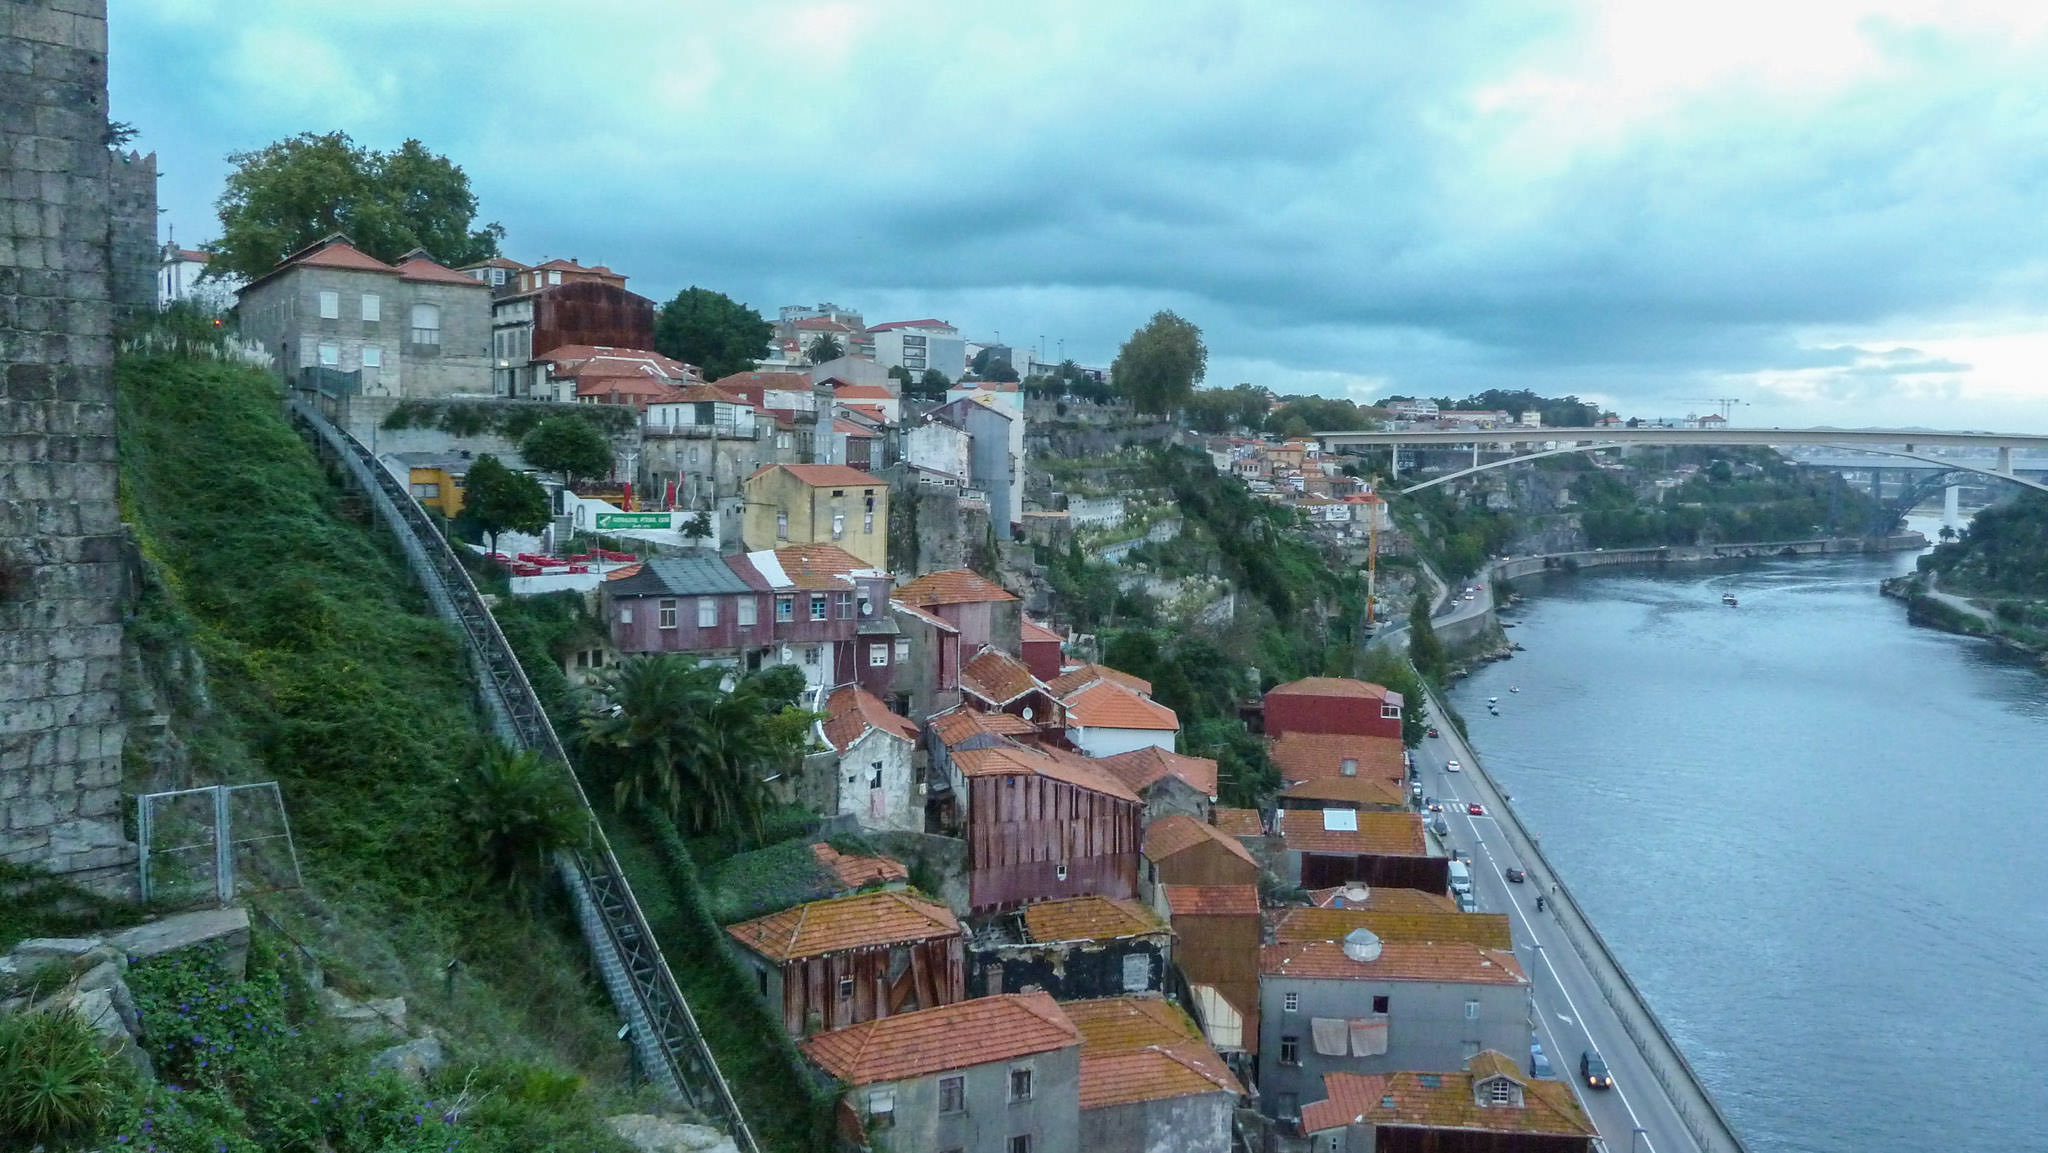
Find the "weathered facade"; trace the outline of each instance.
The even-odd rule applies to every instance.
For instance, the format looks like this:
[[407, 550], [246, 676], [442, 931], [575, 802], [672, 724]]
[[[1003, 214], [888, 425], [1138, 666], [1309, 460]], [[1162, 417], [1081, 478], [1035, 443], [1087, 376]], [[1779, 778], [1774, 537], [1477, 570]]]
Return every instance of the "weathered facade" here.
[[1314, 889], [1356, 882], [1372, 887], [1399, 887], [1441, 893], [1448, 888], [1448, 858], [1431, 856], [1420, 813], [1327, 808], [1318, 810], [1285, 808], [1277, 816], [1284, 846], [1284, 877], [1303, 888]]
[[1172, 815], [1150, 823], [1144, 831], [1144, 881], [1147, 898], [1158, 908], [1157, 887], [1163, 885], [1221, 886], [1257, 885], [1262, 871], [1256, 859], [1235, 837], [1185, 815]]
[[826, 715], [818, 730], [832, 752], [827, 777], [807, 801], [815, 811], [851, 815], [865, 829], [877, 831], [922, 831], [925, 823], [922, 803], [918, 795], [915, 764], [919, 734], [917, 726], [906, 718], [892, 713], [880, 699], [856, 685], [837, 689], [826, 703]]
[[1069, 1003], [1064, 1008], [1082, 1034], [1080, 1099], [1082, 1147], [1092, 1153], [1227, 1153], [1232, 1147], [1232, 1117], [1242, 1095], [1242, 1084], [1183, 1012], [1162, 999], [1121, 997]]
[[549, 371], [536, 358], [567, 344], [637, 349], [653, 348], [654, 302], [622, 287], [624, 278], [579, 278], [495, 298], [492, 304], [492, 349], [495, 393], [508, 396], [529, 397], [545, 394]]
[[967, 987], [969, 997], [1009, 992], [1045, 991], [1060, 1001], [1131, 995], [1163, 995], [1172, 958], [1173, 932], [1151, 909], [1130, 900], [1092, 896], [1031, 903], [1019, 912], [1001, 915], [975, 933], [970, 946]]
[[762, 468], [743, 483], [746, 505], [743, 533], [748, 549], [771, 549], [793, 544], [813, 543], [837, 545], [877, 569], [887, 568], [888, 484], [875, 476], [839, 465], [775, 465]]
[[731, 943], [740, 948], [743, 965], [755, 976], [756, 992], [794, 1037], [958, 1002], [965, 998], [963, 942], [960, 924], [943, 905], [911, 891], [882, 890], [808, 903], [726, 928]]
[[[1256, 1053], [1258, 1040], [1259, 952], [1264, 931], [1256, 885], [1191, 886], [1169, 885], [1161, 887], [1161, 901], [1176, 938], [1175, 961], [1189, 984], [1210, 986], [1229, 1004], [1232, 1014], [1212, 1013], [1204, 1015], [1210, 1041], [1218, 1049]], [[1219, 1019], [1234, 1015], [1235, 1022]]]
[[1264, 731], [1268, 737], [1279, 737], [1289, 732], [1357, 734], [1400, 738], [1404, 703], [1400, 695], [1380, 686], [1348, 678], [1312, 677], [1280, 685], [1268, 691], [1264, 699]]
[[1590, 1153], [1599, 1146], [1596, 1129], [1566, 1082], [1525, 1077], [1509, 1055], [1488, 1049], [1472, 1057], [1460, 1073], [1397, 1072], [1383, 1075], [1336, 1073], [1324, 1077], [1325, 1098], [1303, 1106], [1301, 1131], [1312, 1139], [1312, 1153]]
[[1058, 757], [1020, 746], [999, 746], [951, 754], [962, 775], [966, 795], [970, 904], [976, 911], [993, 911], [1032, 901], [1095, 894], [1114, 897], [1137, 896], [1142, 802], [1119, 782], [1089, 766], [1084, 758]]

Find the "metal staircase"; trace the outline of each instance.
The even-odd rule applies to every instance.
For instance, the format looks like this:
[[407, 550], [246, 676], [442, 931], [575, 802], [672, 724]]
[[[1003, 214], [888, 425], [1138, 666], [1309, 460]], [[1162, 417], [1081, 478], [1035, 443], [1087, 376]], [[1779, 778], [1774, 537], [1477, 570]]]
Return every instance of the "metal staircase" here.
[[497, 734], [512, 747], [534, 751], [561, 766], [589, 815], [585, 844], [558, 852], [555, 864], [572, 900], [599, 973], [631, 1033], [627, 1034], [643, 1071], [652, 1081], [724, 1126], [742, 1153], [758, 1153], [758, 1147], [707, 1045], [577, 779], [541, 703], [493, 617], [450, 545], [407, 491], [358, 439], [331, 423], [304, 394], [295, 394], [287, 404], [292, 419], [365, 495], [378, 520], [393, 532], [410, 568], [439, 615], [461, 630], [479, 696]]

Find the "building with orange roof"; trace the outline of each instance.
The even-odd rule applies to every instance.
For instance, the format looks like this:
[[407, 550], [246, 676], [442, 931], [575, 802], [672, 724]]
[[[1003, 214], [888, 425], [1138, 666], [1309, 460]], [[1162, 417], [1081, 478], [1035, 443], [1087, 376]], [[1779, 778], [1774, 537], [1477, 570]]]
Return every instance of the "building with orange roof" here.
[[1264, 695], [1264, 731], [1269, 738], [1277, 738], [1291, 732], [1368, 735], [1400, 738], [1404, 704], [1401, 695], [1376, 684], [1349, 678], [1311, 677], [1276, 686]]
[[436, 263], [418, 249], [389, 264], [365, 254], [344, 234], [334, 233], [285, 257], [275, 268], [238, 289], [236, 311], [241, 334], [269, 351], [286, 380], [337, 395], [421, 398], [490, 394], [490, 289], [484, 284]]
[[1396, 913], [1453, 913], [1458, 911], [1457, 903], [1446, 894], [1396, 887], [1371, 887], [1361, 884], [1346, 884], [1306, 890], [1312, 907], [1343, 909], [1347, 908]]
[[1065, 638], [1058, 631], [1024, 617], [1020, 624], [1020, 643], [1019, 654], [1035, 676], [1048, 682], [1060, 675], [1063, 665], [1063, 650]]
[[1172, 957], [1173, 933], [1165, 918], [1135, 899], [1087, 895], [1034, 902], [976, 923], [969, 945], [967, 986], [970, 997], [1004, 992], [1043, 990], [1061, 1001], [1121, 995], [1164, 996]]
[[876, 569], [887, 569], [888, 484], [873, 475], [841, 465], [805, 465], [779, 464], [765, 466], [744, 481], [743, 539], [749, 549], [770, 549], [792, 544], [814, 543], [838, 545]]
[[1229, 808], [1219, 806], [1213, 811], [1211, 822], [1222, 831], [1236, 837], [1263, 837], [1265, 833], [1263, 817], [1257, 809]]
[[800, 1043], [801, 1050], [827, 1077], [846, 1086], [842, 1112], [849, 1144], [865, 1144], [869, 1132], [885, 1139], [888, 1148], [973, 1153], [1079, 1153], [1081, 1034], [1053, 999], [1042, 992], [979, 998], [818, 1034]]
[[1567, 1082], [1525, 1077], [1515, 1060], [1497, 1050], [1481, 1050], [1457, 1072], [1330, 1073], [1323, 1078], [1323, 1098], [1301, 1107], [1300, 1132], [1314, 1139], [1314, 1148], [1339, 1153], [1366, 1153], [1394, 1149], [1480, 1149], [1525, 1151], [1529, 1153], [1591, 1153], [1600, 1146], [1598, 1131]]
[[1190, 816], [1205, 822], [1209, 822], [1217, 787], [1217, 762], [1211, 759], [1186, 756], [1152, 745], [1098, 759], [1100, 767], [1118, 778], [1146, 802], [1147, 823], [1176, 813]]
[[877, 411], [885, 423], [894, 424], [900, 419], [900, 401], [896, 393], [882, 385], [833, 382], [833, 396], [835, 403], [851, 406], [856, 405], [870, 406]]
[[959, 428], [967, 434], [967, 487], [983, 495], [998, 533], [1021, 523], [1024, 503], [1025, 419], [1021, 392], [1001, 391], [975, 384], [959, 386], [947, 393], [947, 402], [927, 415], [929, 421]]
[[1066, 668], [1047, 684], [1062, 697], [1078, 692], [1100, 680], [1109, 680], [1149, 697], [1153, 690], [1152, 682], [1102, 664], [1086, 663]]
[[1083, 752], [1093, 757], [1108, 757], [1150, 746], [1171, 753], [1181, 727], [1176, 713], [1146, 695], [1115, 680], [1102, 679], [1064, 697], [1068, 739]]
[[653, 404], [680, 399], [682, 389], [701, 382], [701, 375], [694, 367], [649, 349], [620, 346], [563, 345], [534, 354], [530, 359], [531, 379], [522, 395], [532, 398], [591, 404], [631, 404], [645, 421]]
[[885, 889], [806, 903], [727, 927], [728, 942], [738, 947], [742, 966], [753, 974], [758, 994], [794, 1037], [957, 1002], [965, 998], [963, 936], [959, 922], [945, 906], [915, 891]]
[[1321, 809], [1281, 809], [1277, 826], [1284, 846], [1280, 872], [1291, 882], [1309, 890], [1355, 882], [1369, 886], [1410, 888], [1435, 893], [1448, 891], [1448, 858], [1433, 856], [1427, 840], [1422, 814], [1332, 807]]
[[815, 727], [825, 750], [806, 757], [796, 783], [796, 799], [814, 812], [851, 815], [863, 829], [878, 831], [924, 831], [924, 807], [918, 795], [914, 755], [920, 736], [918, 725], [891, 711], [881, 699], [858, 685], [844, 685], [833, 691], [824, 706], [825, 717]]
[[1358, 907], [1307, 907], [1285, 909], [1275, 920], [1271, 935], [1279, 943], [1320, 940], [1340, 940], [1353, 929], [1366, 928], [1385, 941], [1449, 943], [1460, 942], [1497, 950], [1513, 949], [1510, 920], [1506, 914], [1461, 913], [1454, 910], [1396, 911]]
[[966, 819], [970, 905], [976, 912], [993, 912], [1033, 901], [1094, 894], [1120, 898], [1138, 895], [1138, 853], [1142, 835], [1142, 802], [1127, 787], [1083, 757], [1055, 754], [1012, 742], [950, 753]]
[[1062, 1007], [1082, 1034], [1080, 1073], [1081, 1149], [1123, 1151], [1173, 1150], [1177, 1153], [1226, 1153], [1231, 1147], [1233, 1114], [1244, 1088], [1224, 1057], [1205, 1041], [1199, 1028], [1181, 1009], [1163, 1000], [1131, 997], [1069, 1002]]
[[1264, 929], [1257, 885], [1165, 885], [1159, 886], [1156, 897], [1175, 933], [1175, 960], [1192, 989], [1197, 1011], [1211, 1044], [1227, 1053], [1256, 1054], [1259, 1025], [1259, 958]]
[[1405, 746], [1398, 737], [1293, 731], [1268, 739], [1268, 755], [1284, 787], [1330, 780], [1362, 781], [1388, 787], [1388, 802], [1395, 807], [1406, 807], [1408, 763]]
[[876, 886], [892, 888], [902, 888], [908, 880], [908, 867], [891, 857], [842, 854], [823, 841], [810, 846], [814, 860], [832, 876], [843, 890], [850, 891]]
[[1037, 727], [1057, 730], [1065, 724], [1065, 712], [1062, 702], [1030, 670], [1017, 656], [985, 645], [963, 667], [959, 684], [967, 704], [985, 711], [1012, 713]]
[[1257, 885], [1262, 871], [1259, 862], [1239, 840], [1196, 818], [1174, 814], [1149, 823], [1143, 833], [1144, 881], [1146, 896], [1158, 907], [1157, 888], [1163, 885]]
[[1020, 653], [1022, 615], [1020, 598], [995, 582], [964, 568], [928, 572], [899, 587], [894, 594], [897, 601], [926, 610], [958, 629], [962, 651], [969, 656], [989, 646], [1007, 653]]
[[1358, 927], [1339, 939], [1271, 944], [1261, 949], [1259, 1078], [1265, 1112], [1278, 1118], [1297, 1119], [1302, 1101], [1316, 1099], [1327, 1073], [1377, 1074], [1403, 1070], [1458, 1072], [1473, 1051], [1491, 1049], [1521, 1052], [1529, 1044], [1530, 982], [1511, 952], [1460, 942], [1389, 941]]

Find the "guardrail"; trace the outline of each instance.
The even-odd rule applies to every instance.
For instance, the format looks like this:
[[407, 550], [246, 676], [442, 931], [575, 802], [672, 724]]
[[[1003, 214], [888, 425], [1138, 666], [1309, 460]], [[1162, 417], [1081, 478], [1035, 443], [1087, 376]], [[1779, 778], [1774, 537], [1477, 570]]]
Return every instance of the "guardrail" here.
[[287, 410], [365, 495], [381, 522], [390, 529], [437, 614], [459, 629], [482, 703], [500, 737], [516, 747], [537, 752], [561, 767], [588, 815], [586, 844], [558, 852], [555, 865], [576, 907], [580, 925], [612, 1000], [631, 1028], [630, 1038], [645, 1073], [675, 1096], [723, 1123], [741, 1153], [758, 1153], [758, 1147], [633, 894], [536, 693], [467, 572], [444, 537], [406, 490], [357, 439], [328, 420], [317, 408], [294, 395]]

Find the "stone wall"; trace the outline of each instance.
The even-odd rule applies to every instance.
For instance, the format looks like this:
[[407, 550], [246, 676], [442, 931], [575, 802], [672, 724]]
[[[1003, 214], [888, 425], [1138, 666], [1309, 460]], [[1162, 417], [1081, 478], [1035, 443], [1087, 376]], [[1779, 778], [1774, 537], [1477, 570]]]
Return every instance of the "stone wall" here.
[[[125, 587], [116, 487], [111, 200], [106, 85], [105, 0], [29, 0], [0, 6], [0, 374], [0, 695], [0, 861], [43, 865], [109, 891], [130, 888], [133, 848], [123, 834], [121, 779], [124, 736], [120, 691]], [[153, 176], [148, 214], [154, 229]]]

